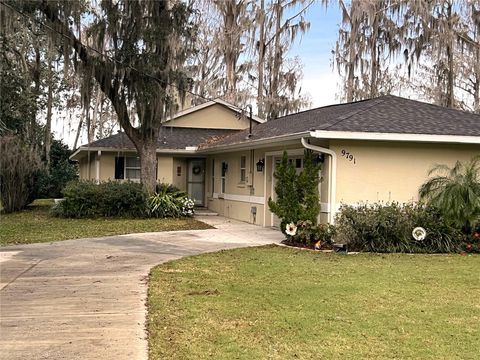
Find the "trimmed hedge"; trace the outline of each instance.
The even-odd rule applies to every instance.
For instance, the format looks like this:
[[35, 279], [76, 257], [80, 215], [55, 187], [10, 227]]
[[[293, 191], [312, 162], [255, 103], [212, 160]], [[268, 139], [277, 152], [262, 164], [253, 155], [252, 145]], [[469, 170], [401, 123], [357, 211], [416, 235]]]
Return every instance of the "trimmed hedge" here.
[[[463, 245], [464, 237], [460, 229], [448, 225], [438, 210], [432, 207], [414, 204], [400, 204], [395, 202], [387, 204], [367, 204], [356, 206], [342, 205], [336, 221], [337, 234], [336, 241], [348, 244], [349, 250], [354, 251], [385, 252], [419, 253], [447, 253], [460, 251]], [[423, 241], [417, 241], [413, 239], [412, 232], [415, 227], [423, 227], [427, 234]]]
[[141, 184], [132, 182], [122, 182], [112, 181], [102, 182], [98, 184], [92, 181], [82, 181], [72, 181], [63, 189], [64, 199], [54, 210], [54, 213], [60, 216], [73, 218], [104, 217], [145, 217], [147, 214], [147, 194]]

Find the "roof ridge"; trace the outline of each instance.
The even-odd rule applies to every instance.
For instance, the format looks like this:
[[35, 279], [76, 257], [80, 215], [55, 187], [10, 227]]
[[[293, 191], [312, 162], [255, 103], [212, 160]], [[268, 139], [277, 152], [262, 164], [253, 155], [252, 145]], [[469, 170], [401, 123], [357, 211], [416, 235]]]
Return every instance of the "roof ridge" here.
[[480, 114], [473, 112], [461, 109], [446, 107], [441, 105], [435, 104], [429, 102], [417, 100], [400, 96], [390, 94], [385, 96], [393, 97], [396, 100], [401, 100], [419, 103], [423, 105], [427, 105], [434, 108], [439, 109], [450, 111], [459, 112], [470, 115], [473, 115], [480, 116]]
[[308, 112], [332, 107], [336, 107], [346, 105], [353, 104], [370, 101], [378, 99], [379, 98], [370, 98], [361, 100], [354, 101], [341, 103], [331, 104], [303, 110], [298, 112], [292, 113], [278, 117], [267, 121], [270, 122], [275, 121], [281, 119], [283, 119], [287, 117], [294, 116]]
[[355, 115], [359, 114], [368, 110], [374, 106], [378, 104], [382, 103], [386, 100], [381, 97], [377, 97], [379, 98], [369, 99], [373, 102], [370, 104], [366, 106], [368, 107], [365, 108], [352, 111], [337, 118], [338, 120], [333, 123], [327, 125], [320, 129], [318, 130], [325, 130]]

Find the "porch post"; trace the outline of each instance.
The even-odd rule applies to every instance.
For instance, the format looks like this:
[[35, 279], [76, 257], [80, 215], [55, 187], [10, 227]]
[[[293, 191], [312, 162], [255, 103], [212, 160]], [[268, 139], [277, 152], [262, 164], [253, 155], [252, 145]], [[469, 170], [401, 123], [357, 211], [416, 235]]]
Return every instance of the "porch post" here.
[[96, 182], [99, 183], [100, 181], [100, 166], [101, 154], [101, 150], [98, 150], [96, 160]]

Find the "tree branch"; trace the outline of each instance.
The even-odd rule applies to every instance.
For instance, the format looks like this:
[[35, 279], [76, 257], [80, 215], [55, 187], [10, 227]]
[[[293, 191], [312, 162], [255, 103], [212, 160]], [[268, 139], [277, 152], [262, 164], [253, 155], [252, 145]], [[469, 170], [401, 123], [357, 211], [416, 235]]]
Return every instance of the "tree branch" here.
[[[94, 72], [94, 76], [101, 89], [110, 100], [117, 114], [118, 121], [129, 138], [135, 143], [140, 136], [139, 131], [133, 127], [130, 121], [125, 99], [118, 94], [119, 86], [118, 81], [114, 81], [114, 86], [111, 86], [111, 80], [116, 78], [111, 70], [111, 62], [103, 60], [99, 57], [92, 57], [89, 53], [86, 47], [75, 35], [68, 25], [62, 21], [52, 7], [44, 0], [39, 7], [40, 11], [45, 15], [47, 19], [53, 26], [53, 31], [69, 40], [72, 47], [82, 61], [86, 66], [93, 65]], [[110, 83], [107, 85], [107, 78]]]

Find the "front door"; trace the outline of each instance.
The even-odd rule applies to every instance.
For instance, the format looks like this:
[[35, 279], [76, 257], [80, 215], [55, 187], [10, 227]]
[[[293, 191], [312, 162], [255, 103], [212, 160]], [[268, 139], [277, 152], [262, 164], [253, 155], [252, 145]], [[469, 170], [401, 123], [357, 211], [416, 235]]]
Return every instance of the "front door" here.
[[205, 159], [190, 159], [188, 162], [188, 166], [187, 189], [189, 197], [193, 199], [196, 206], [204, 206], [205, 188]]
[[[290, 163], [294, 166], [297, 173], [298, 175], [303, 169], [303, 156], [289, 156], [288, 159]], [[281, 157], [274, 157], [274, 163], [273, 161], [274, 166], [272, 168], [272, 190], [273, 198], [274, 202], [276, 199], [276, 195], [275, 190], [274, 191], [276, 181], [273, 175], [274, 172], [276, 167], [281, 161]], [[280, 227], [280, 223], [281, 223], [280, 219], [274, 214], [272, 214], [272, 223], [273, 227], [278, 228]]]

